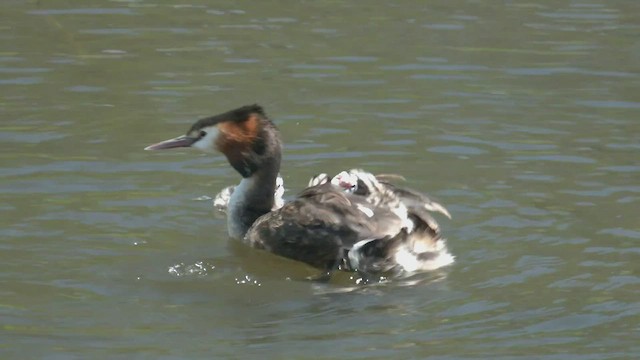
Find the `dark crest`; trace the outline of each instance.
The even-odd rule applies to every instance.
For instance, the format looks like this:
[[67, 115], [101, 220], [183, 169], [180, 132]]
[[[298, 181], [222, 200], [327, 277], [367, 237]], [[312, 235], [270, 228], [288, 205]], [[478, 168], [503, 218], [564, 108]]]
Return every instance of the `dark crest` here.
[[256, 114], [264, 118], [268, 118], [263, 108], [257, 104], [252, 105], [246, 105], [230, 111], [220, 114], [201, 119], [195, 122], [189, 130], [187, 134], [197, 131], [203, 128], [215, 125], [221, 122], [241, 122], [247, 120], [252, 114]]

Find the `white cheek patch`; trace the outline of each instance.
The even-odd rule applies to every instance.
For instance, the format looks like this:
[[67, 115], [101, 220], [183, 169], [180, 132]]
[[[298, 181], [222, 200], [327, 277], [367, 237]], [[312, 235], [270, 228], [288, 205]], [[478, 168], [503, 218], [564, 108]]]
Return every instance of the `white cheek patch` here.
[[195, 142], [192, 146], [193, 147], [205, 152], [216, 152], [215, 143], [219, 133], [217, 126], [208, 126], [200, 130], [208, 133], [204, 137]]
[[357, 185], [358, 179], [356, 175], [345, 171], [338, 174], [331, 179], [332, 184], [341, 188], [348, 193], [354, 193], [357, 189]]

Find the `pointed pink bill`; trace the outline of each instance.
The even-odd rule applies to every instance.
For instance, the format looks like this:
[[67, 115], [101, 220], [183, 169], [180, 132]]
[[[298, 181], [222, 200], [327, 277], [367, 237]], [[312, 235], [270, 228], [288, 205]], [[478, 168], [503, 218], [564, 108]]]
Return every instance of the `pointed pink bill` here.
[[146, 147], [144, 150], [155, 150], [168, 149], [182, 147], [189, 147], [199, 139], [191, 137], [184, 135], [178, 137], [160, 142]]

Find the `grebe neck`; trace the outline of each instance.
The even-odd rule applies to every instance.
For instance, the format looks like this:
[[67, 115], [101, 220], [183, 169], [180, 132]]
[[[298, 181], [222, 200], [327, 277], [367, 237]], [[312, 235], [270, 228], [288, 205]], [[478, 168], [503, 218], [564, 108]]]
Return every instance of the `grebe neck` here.
[[274, 192], [276, 188], [276, 180], [280, 166], [279, 158], [262, 164], [261, 168], [249, 176], [243, 178], [230, 197], [228, 208], [227, 222], [229, 237], [242, 239], [248, 230], [259, 217], [271, 211], [274, 203]]

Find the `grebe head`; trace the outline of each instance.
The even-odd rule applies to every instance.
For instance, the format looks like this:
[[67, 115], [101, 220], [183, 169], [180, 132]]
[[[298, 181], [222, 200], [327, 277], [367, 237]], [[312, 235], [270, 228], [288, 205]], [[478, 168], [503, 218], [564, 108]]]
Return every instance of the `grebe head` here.
[[356, 193], [358, 190], [358, 179], [357, 175], [350, 171], [342, 171], [331, 179], [332, 184], [341, 188], [348, 193]]
[[196, 121], [184, 135], [149, 146], [144, 150], [155, 150], [185, 147], [194, 147], [206, 152], [220, 151], [224, 154], [230, 164], [243, 178], [240, 183], [230, 195], [228, 203], [228, 213], [227, 217], [229, 236], [241, 239], [257, 218], [271, 211], [274, 203], [274, 193], [277, 187], [277, 180], [281, 159], [281, 144], [278, 131], [259, 105], [248, 105], [217, 115]]
[[261, 106], [256, 104], [245, 106], [217, 115], [201, 119], [195, 122], [184, 135], [148, 146], [144, 150], [157, 150], [184, 147], [193, 147], [205, 152], [221, 151], [226, 156], [230, 164], [245, 178], [252, 176], [266, 161], [270, 162], [271, 167], [275, 166], [279, 169], [281, 145], [275, 125], [269, 119]]

